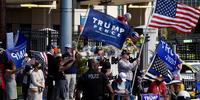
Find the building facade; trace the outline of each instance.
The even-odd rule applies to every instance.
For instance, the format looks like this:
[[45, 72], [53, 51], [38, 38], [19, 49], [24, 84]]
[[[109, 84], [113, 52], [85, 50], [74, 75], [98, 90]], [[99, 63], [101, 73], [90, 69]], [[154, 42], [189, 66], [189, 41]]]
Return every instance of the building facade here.
[[200, 1], [198, 0], [177, 0], [177, 2], [183, 3], [191, 6], [198, 7], [200, 6]]

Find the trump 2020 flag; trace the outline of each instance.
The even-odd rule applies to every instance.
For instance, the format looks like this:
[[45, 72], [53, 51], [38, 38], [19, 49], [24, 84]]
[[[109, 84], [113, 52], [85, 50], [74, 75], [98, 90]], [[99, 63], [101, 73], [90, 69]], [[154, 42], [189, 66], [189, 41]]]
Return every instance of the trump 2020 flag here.
[[91, 38], [95, 40], [107, 43], [115, 46], [116, 47], [121, 49], [125, 40], [129, 34], [131, 30], [131, 29], [128, 25], [121, 22], [115, 18], [106, 14], [93, 9], [89, 9], [88, 13], [84, 27], [83, 32], [82, 30], [82, 35], [86, 37]]
[[200, 9], [195, 8], [190, 6], [175, 2], [177, 1], [175, 0], [157, 0], [155, 10], [153, 14], [150, 22], [149, 27], [158, 28], [172, 28], [179, 32], [184, 33], [191, 33], [191, 30], [196, 27], [197, 24], [200, 16]]
[[17, 45], [15, 47], [6, 49], [7, 58], [10, 60], [12, 60], [16, 66], [16, 67], [18, 70], [21, 66], [22, 68], [22, 62], [24, 58], [24, 54], [26, 53], [27, 40], [26, 39], [23, 35], [24, 34], [18, 33], [18, 38]]
[[173, 49], [162, 39], [158, 42], [160, 43], [158, 44], [156, 49], [156, 53], [163, 61], [169, 65], [169, 67], [168, 65], [169, 70], [173, 72], [177, 70], [177, 65], [182, 63], [180, 60], [179, 56], [175, 53]]
[[147, 73], [145, 74], [144, 79], [154, 80], [157, 76], [162, 75], [165, 81], [165, 82], [169, 83], [172, 79], [173, 81], [174, 76], [173, 74], [177, 72], [178, 68], [177, 69], [177, 65], [182, 63], [178, 56], [168, 44], [162, 39], [160, 39], [159, 44], [157, 46], [155, 53], [156, 54], [153, 60]]

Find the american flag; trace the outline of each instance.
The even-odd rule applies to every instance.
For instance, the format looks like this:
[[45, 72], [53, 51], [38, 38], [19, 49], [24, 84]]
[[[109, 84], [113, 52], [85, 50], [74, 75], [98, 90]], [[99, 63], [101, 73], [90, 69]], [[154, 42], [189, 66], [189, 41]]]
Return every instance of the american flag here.
[[35, 51], [30, 51], [31, 53], [31, 58], [34, 58], [39, 61], [40, 64], [41, 62], [42, 66], [42, 70], [45, 70], [46, 66], [47, 68], [48, 61], [47, 56], [45, 52]]
[[176, 1], [174, 0], [157, 0], [155, 10], [153, 14], [149, 25], [147, 26], [154, 28], [172, 28], [179, 32], [184, 33], [191, 33], [191, 30], [195, 27], [198, 22], [200, 15], [200, 9], [195, 8], [184, 4], [176, 3]]
[[166, 83], [168, 83], [173, 79], [173, 75], [171, 71], [168, 69], [168, 65], [163, 61], [162, 60], [157, 54], [154, 58], [153, 62], [150, 67], [148, 71], [148, 73], [147, 71], [144, 77], [144, 79], [147, 79], [153, 81], [157, 76], [162, 75]]

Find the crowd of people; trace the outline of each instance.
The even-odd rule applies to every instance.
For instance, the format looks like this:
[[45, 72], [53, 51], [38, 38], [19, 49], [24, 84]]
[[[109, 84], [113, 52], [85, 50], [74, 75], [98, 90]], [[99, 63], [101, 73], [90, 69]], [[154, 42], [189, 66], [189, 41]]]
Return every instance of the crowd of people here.
[[[25, 52], [23, 64], [20, 70], [16, 69], [15, 65], [12, 61], [7, 59], [5, 55], [3, 50], [1, 50], [0, 55], [0, 100], [17, 100], [17, 90], [16, 77], [17, 73], [22, 73], [22, 80], [21, 82], [22, 86], [23, 100], [43, 100], [44, 96], [43, 92], [47, 89], [47, 93], [45, 96], [46, 100], [135, 100], [137, 95], [139, 100], [141, 99], [140, 94], [145, 93], [150, 93], [159, 94], [164, 100], [168, 100], [170, 98], [167, 96], [168, 90], [166, 84], [163, 79], [161, 75], [156, 78], [154, 82], [148, 82], [148, 90], [144, 92], [140, 81], [143, 74], [137, 69], [136, 80], [133, 80], [134, 74], [136, 70], [136, 66], [140, 65], [140, 59], [136, 58], [132, 61], [130, 61], [130, 52], [127, 50], [122, 50], [119, 58], [117, 62], [118, 64], [118, 73], [117, 77], [113, 77], [111, 68], [111, 64], [110, 60], [105, 57], [105, 53], [104, 49], [100, 48], [96, 49], [93, 56], [89, 57], [87, 65], [89, 69], [79, 77], [77, 79], [77, 72], [76, 59], [80, 59], [79, 57], [79, 52], [74, 49], [71, 45], [65, 45], [65, 53], [61, 54], [60, 50], [56, 48], [52, 45], [49, 45], [46, 52], [48, 60], [47, 70], [42, 70], [42, 66], [40, 62], [34, 58], [30, 58], [28, 54]], [[177, 93], [172, 95], [178, 94], [177, 86], [180, 90], [180, 86], [176, 84], [173, 88], [174, 92], [169, 93]], [[179, 70], [181, 70], [182, 66], [178, 65]], [[133, 81], [134, 83], [134, 87], [132, 87]]]

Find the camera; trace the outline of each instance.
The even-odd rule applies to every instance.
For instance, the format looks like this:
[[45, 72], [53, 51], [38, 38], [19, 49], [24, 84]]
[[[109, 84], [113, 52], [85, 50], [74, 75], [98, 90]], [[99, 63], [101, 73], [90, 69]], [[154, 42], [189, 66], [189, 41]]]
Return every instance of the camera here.
[[118, 57], [111, 57], [111, 64], [117, 64], [119, 61]]
[[132, 63], [137, 59], [135, 58], [134, 58], [130, 57], [129, 60], [130, 63]]

